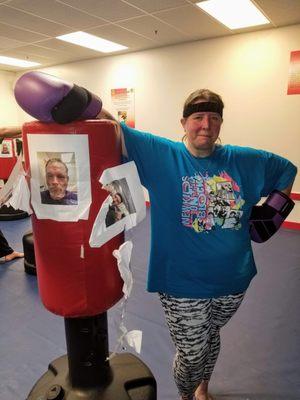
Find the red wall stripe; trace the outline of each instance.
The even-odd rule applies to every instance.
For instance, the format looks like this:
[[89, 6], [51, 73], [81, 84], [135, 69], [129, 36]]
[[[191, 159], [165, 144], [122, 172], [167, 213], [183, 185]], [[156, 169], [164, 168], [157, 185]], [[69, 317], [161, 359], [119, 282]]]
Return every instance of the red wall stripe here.
[[300, 193], [291, 193], [290, 196], [292, 200], [295, 200], [300, 201]]
[[300, 223], [296, 222], [289, 221], [285, 221], [282, 226], [285, 228], [290, 229], [296, 230], [300, 230]]

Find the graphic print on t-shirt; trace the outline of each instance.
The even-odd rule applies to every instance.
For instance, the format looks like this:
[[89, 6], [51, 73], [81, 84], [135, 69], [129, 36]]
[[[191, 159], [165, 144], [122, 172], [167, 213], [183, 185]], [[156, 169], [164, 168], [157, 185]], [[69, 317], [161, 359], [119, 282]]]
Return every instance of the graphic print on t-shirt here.
[[193, 176], [186, 176], [182, 177], [182, 192], [183, 196], [182, 203], [182, 224], [187, 227], [194, 229], [198, 233], [212, 230], [219, 226], [223, 229], [241, 229], [242, 206], [245, 202], [241, 197], [240, 192], [240, 188], [236, 182], [224, 171], [218, 175], [210, 176], [197, 173]]

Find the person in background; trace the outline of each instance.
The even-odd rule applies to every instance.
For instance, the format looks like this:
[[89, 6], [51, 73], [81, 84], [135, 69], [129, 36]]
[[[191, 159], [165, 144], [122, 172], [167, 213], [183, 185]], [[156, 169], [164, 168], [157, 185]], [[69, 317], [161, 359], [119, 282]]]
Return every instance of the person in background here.
[[[0, 258], [4, 258], [4, 262], [10, 261], [16, 258], [24, 257], [24, 253], [14, 251], [9, 245], [1, 230], [0, 231]], [[22, 132], [21, 127], [17, 126], [10, 126], [6, 127], [0, 127], [0, 144], [4, 138], [17, 138], [21, 137]]]
[[1, 262], [6, 262], [11, 261], [16, 258], [22, 258], [24, 257], [24, 253], [15, 251], [9, 246], [8, 242], [3, 234], [1, 230], [0, 231], [0, 259], [4, 258], [5, 259]]
[[21, 127], [17, 126], [10, 126], [8, 127], [0, 127], [0, 142], [5, 138], [17, 138], [21, 137], [22, 132]]
[[[151, 207], [151, 250], [148, 274], [148, 292], [158, 292], [176, 352], [172, 370], [181, 400], [208, 400], [212, 398], [207, 390], [220, 350], [220, 330], [232, 317], [240, 306], [251, 281], [257, 272], [252, 251], [249, 220], [252, 210], [261, 198], [269, 196], [274, 191], [280, 191], [288, 199], [296, 173], [296, 167], [287, 159], [266, 151], [232, 145], [222, 145], [217, 142], [223, 121], [223, 100], [219, 95], [207, 89], [199, 89], [189, 95], [184, 104], [181, 122], [185, 134], [182, 141], [174, 141], [149, 133], [139, 131], [120, 123], [123, 136], [123, 151], [126, 161], [135, 161], [142, 184], [148, 189]], [[115, 119], [109, 112], [103, 109], [97, 118]], [[264, 208], [260, 208], [263, 220]]]

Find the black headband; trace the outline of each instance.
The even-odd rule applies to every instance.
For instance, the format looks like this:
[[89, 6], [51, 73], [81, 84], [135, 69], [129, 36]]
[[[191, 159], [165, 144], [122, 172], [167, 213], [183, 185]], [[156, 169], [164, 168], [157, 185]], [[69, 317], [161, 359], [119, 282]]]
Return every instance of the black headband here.
[[211, 112], [218, 113], [222, 118], [223, 112], [223, 107], [219, 104], [215, 102], [201, 102], [194, 104], [190, 104], [184, 108], [183, 113], [183, 117], [186, 118], [192, 114], [198, 112]]

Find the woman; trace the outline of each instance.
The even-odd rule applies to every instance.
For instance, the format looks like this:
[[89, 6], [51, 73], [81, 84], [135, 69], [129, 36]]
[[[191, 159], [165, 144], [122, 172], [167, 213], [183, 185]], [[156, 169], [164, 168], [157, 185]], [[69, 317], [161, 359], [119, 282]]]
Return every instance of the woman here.
[[9, 245], [1, 230], [0, 231], [0, 258], [1, 260], [4, 256], [4, 260], [2, 261], [6, 262], [11, 261], [16, 258], [20, 258], [24, 257], [24, 254], [19, 252], [14, 251]]
[[[19, 252], [14, 251], [9, 245], [1, 230], [0, 231], [0, 258], [4, 258], [4, 262], [10, 261], [16, 258], [24, 257], [24, 254]], [[17, 126], [11, 126], [9, 127], [0, 127], [0, 144], [5, 137], [13, 138], [16, 138], [21, 137], [21, 127]]]
[[[284, 158], [265, 151], [242, 147], [218, 144], [224, 105], [220, 95], [205, 89], [192, 93], [185, 102], [181, 121], [185, 134], [183, 142], [176, 142], [144, 132], [139, 132], [121, 123], [124, 142], [124, 151], [129, 161], [135, 161], [143, 185], [148, 189], [151, 203], [151, 225], [152, 233], [150, 261], [148, 276], [148, 291], [159, 293], [172, 339], [176, 347], [176, 354], [173, 367], [175, 382], [182, 400], [207, 400], [211, 398], [208, 392], [208, 386], [220, 349], [220, 328], [226, 324], [241, 304], [246, 290], [256, 273], [249, 231], [249, 219], [252, 207], [262, 198], [276, 189], [289, 195], [296, 173], [296, 167]], [[113, 118], [104, 109], [98, 117]]]
[[111, 192], [111, 197], [112, 201], [110, 205], [109, 206], [107, 214], [105, 219], [106, 227], [109, 227], [129, 214], [128, 210], [123, 202], [123, 198], [121, 194], [117, 192]]

